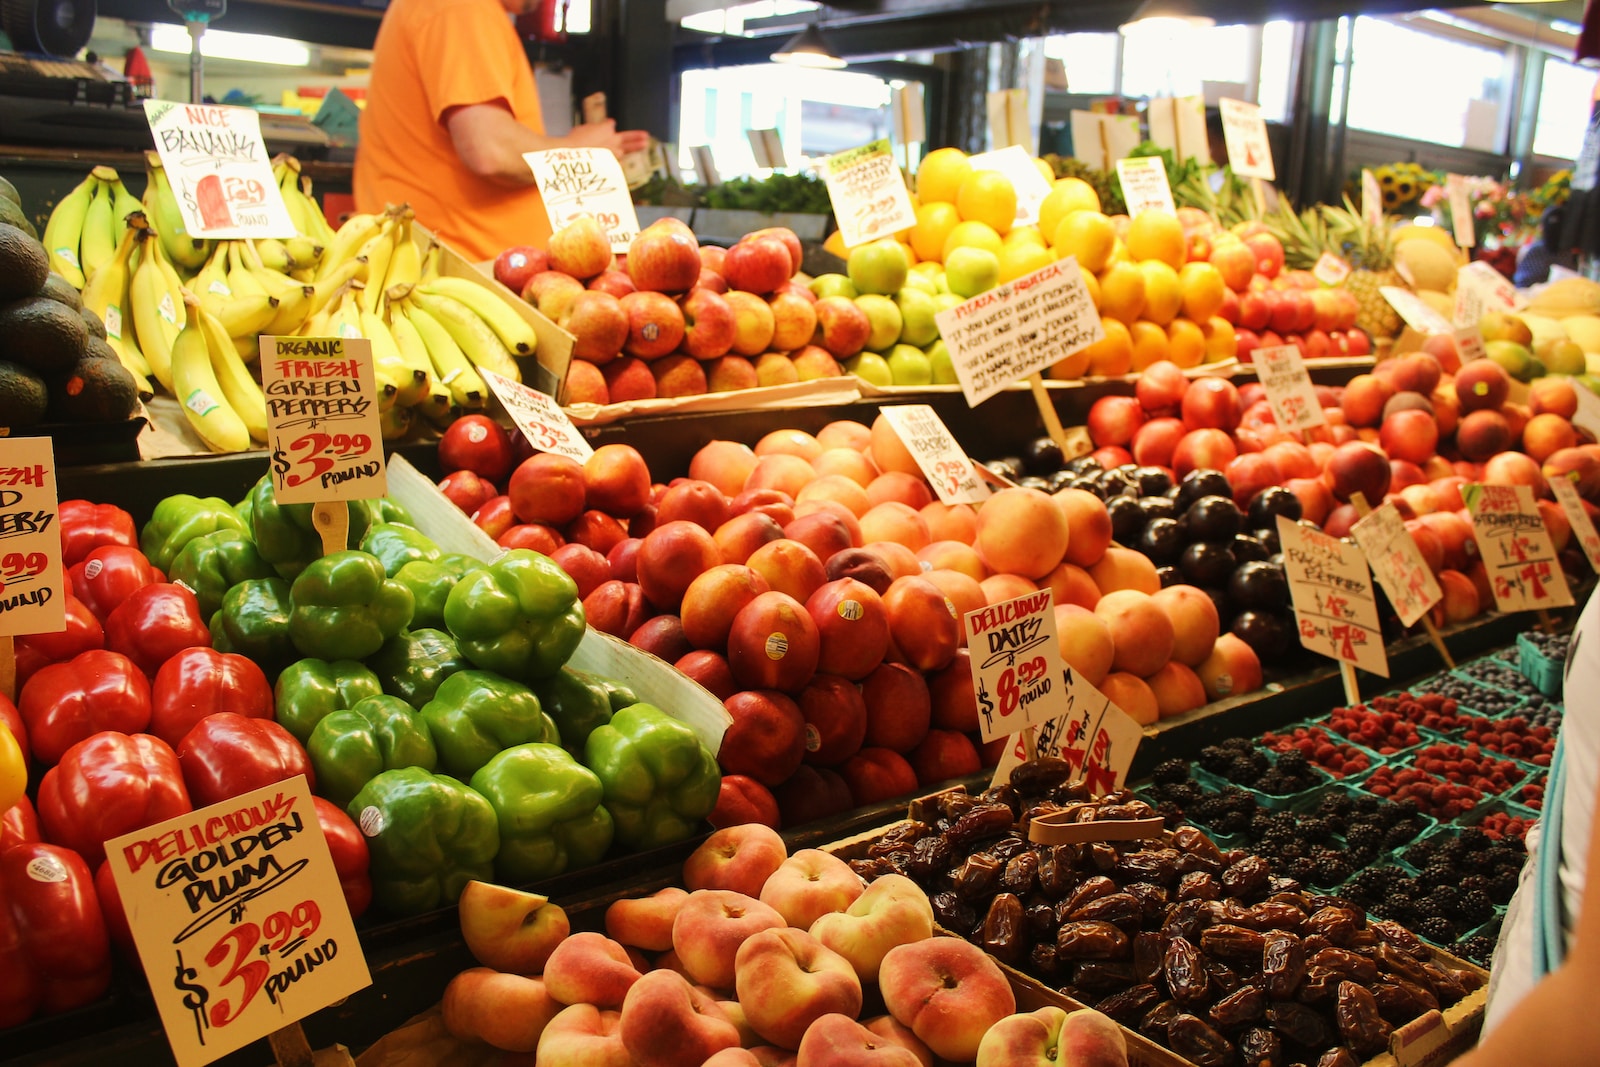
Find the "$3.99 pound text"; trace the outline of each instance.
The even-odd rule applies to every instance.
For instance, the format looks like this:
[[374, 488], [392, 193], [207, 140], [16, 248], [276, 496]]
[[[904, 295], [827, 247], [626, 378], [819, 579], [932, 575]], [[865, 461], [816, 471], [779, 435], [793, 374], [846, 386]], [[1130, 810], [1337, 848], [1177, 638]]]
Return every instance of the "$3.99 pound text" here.
[[[311, 949], [301, 952], [322, 921], [316, 901], [307, 899], [285, 911], [274, 912], [259, 924], [249, 922], [227, 929], [204, 955], [204, 964], [218, 974], [214, 984], [220, 996], [211, 1004], [212, 990], [200, 982], [197, 968], [185, 964], [181, 949], [178, 954], [174, 987], [184, 992], [183, 1006], [194, 1013], [198, 1032], [208, 1027], [225, 1027], [241, 1016], [264, 986], [273, 1005], [294, 982], [337, 954], [337, 944], [330, 939]], [[281, 961], [298, 952], [300, 957], [274, 973], [274, 965], [269, 959], [275, 952]], [[238, 990], [238, 1004], [233, 1003], [233, 988]]]
[[954, 494], [959, 491], [971, 472], [969, 466], [950, 460], [943, 460], [935, 465], [935, 476], [941, 480], [949, 494]]
[[230, 204], [240, 206], [265, 204], [266, 200], [265, 188], [259, 180], [231, 177], [223, 180], [223, 190], [225, 198]]
[[[335, 467], [335, 459], [364, 454], [372, 449], [372, 440], [367, 434], [331, 434], [312, 432], [303, 435], [291, 442], [286, 451], [297, 454], [291, 462], [282, 449], [274, 453], [273, 465], [283, 477], [285, 487], [294, 487], [319, 479]], [[292, 468], [310, 466], [308, 474]]]

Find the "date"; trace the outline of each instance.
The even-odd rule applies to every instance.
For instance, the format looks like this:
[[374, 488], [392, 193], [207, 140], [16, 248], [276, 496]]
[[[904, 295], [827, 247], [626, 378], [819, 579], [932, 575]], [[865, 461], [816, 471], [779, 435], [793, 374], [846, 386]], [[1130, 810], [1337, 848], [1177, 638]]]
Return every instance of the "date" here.
[[1064, 922], [1057, 932], [1056, 947], [1058, 959], [1119, 959], [1127, 955], [1130, 944], [1127, 934], [1112, 923], [1101, 921]]
[[1221, 884], [1217, 877], [1209, 871], [1191, 871], [1180, 878], [1177, 887], [1177, 900], [1216, 900], [1221, 896], [1222, 890]]
[[1073, 972], [1072, 987], [1083, 993], [1101, 995], [1125, 988], [1134, 983], [1136, 977], [1131, 963], [1098, 961], [1087, 961], [1078, 964]]
[[998, 893], [992, 900], [982, 923], [979, 941], [982, 947], [1003, 962], [1014, 965], [1022, 960], [1030, 943], [1025, 930], [1025, 916], [1020, 898], [1011, 893]]
[[1364, 985], [1376, 980], [1378, 972], [1376, 962], [1343, 949], [1330, 947], [1322, 950], [1309, 958], [1309, 965], [1314, 969], [1324, 969], [1347, 980]]
[[1094, 868], [1103, 873], [1112, 871], [1116, 868], [1118, 861], [1118, 852], [1114, 847], [1104, 842], [1094, 842], [1089, 845], [1088, 852], [1089, 861]]
[[1109, 878], [1102, 875], [1096, 875], [1086, 878], [1062, 900], [1058, 907], [1059, 912], [1064, 920], [1091, 902], [1118, 892], [1118, 885]]
[[1181, 854], [1176, 850], [1168, 848], [1156, 849], [1147, 848], [1128, 852], [1114, 865], [1115, 872], [1122, 881], [1145, 881], [1161, 885], [1172, 885], [1178, 876], [1177, 864]]
[[1072, 845], [1056, 845], [1040, 850], [1037, 880], [1041, 892], [1052, 900], [1059, 900], [1072, 891], [1080, 880], [1075, 868], [1078, 857], [1078, 848]]
[[1377, 946], [1374, 957], [1379, 969], [1393, 976], [1397, 976], [1417, 985], [1431, 986], [1432, 979], [1422, 963], [1418, 962], [1416, 958], [1388, 943], [1383, 943]]
[[1151, 1009], [1161, 1002], [1161, 993], [1153, 984], [1142, 982], [1113, 993], [1103, 998], [1094, 1005], [1096, 1009], [1126, 1026], [1131, 1026]]
[[1135, 973], [1138, 981], [1149, 983], [1154, 983], [1161, 976], [1165, 943], [1163, 935], [1158, 931], [1141, 931], [1134, 936], [1133, 960]]
[[1203, 966], [1210, 981], [1213, 993], [1218, 996], [1229, 994], [1240, 988], [1244, 981], [1243, 976], [1227, 963], [1213, 957], [1203, 957]]
[[1100, 920], [1126, 928], [1136, 928], [1143, 915], [1143, 908], [1138, 898], [1127, 892], [1119, 892], [1100, 897], [1085, 904], [1068, 915], [1068, 921]]
[[1163, 973], [1169, 992], [1181, 1004], [1193, 1004], [1205, 999], [1211, 985], [1201, 954], [1189, 940], [1180, 936], [1174, 936], [1168, 943], [1163, 959]]
[[1167, 1043], [1169, 1028], [1173, 1020], [1183, 1013], [1181, 1007], [1174, 1001], [1165, 999], [1145, 1014], [1138, 1024], [1137, 1029], [1146, 1036], [1162, 1043]]
[[1036, 887], [1039, 865], [1039, 856], [1031, 850], [1020, 852], [1008, 859], [1000, 880], [1000, 887], [1002, 891], [1022, 896], [1029, 894]]
[[1264, 901], [1254, 905], [1230, 911], [1231, 921], [1243, 926], [1262, 931], [1271, 930], [1301, 931], [1306, 918], [1306, 912], [1291, 903]]
[[1210, 837], [1195, 827], [1185, 826], [1173, 831], [1171, 838], [1173, 846], [1183, 853], [1203, 858], [1216, 864], [1219, 871], [1223, 865], [1222, 853]]
[[1011, 831], [1015, 822], [1015, 814], [1009, 805], [997, 803], [980, 803], [957, 817], [945, 835], [954, 849], [964, 852], [980, 842], [1003, 835]]
[[1231, 895], [1243, 898], [1257, 895], [1266, 890], [1271, 868], [1263, 858], [1253, 855], [1249, 855], [1225, 868], [1222, 877], [1222, 881], [1225, 891]]
[[1318, 1060], [1315, 1067], [1359, 1067], [1359, 1062], [1356, 1056], [1347, 1048], [1339, 1046], [1327, 1050]]
[[1217, 924], [1203, 931], [1200, 942], [1201, 950], [1220, 959], [1242, 961], [1260, 964], [1267, 941], [1263, 934], [1242, 926], [1227, 924]]
[[1209, 1015], [1212, 1022], [1221, 1029], [1230, 1030], [1239, 1028], [1262, 1017], [1267, 1007], [1268, 1001], [1264, 991], [1252, 985], [1245, 984], [1215, 1002], [1210, 1008]]
[[1203, 930], [1211, 923], [1210, 902], [1201, 900], [1191, 900], [1181, 902], [1170, 908], [1162, 924], [1162, 933], [1172, 936], [1182, 937], [1192, 942], [1198, 941]]
[[1393, 1027], [1382, 1017], [1373, 994], [1354, 981], [1344, 981], [1338, 986], [1335, 1011], [1336, 1020], [1341, 1036], [1349, 1047], [1359, 1054], [1370, 1057], [1386, 1048]]
[[941, 926], [953, 931], [963, 931], [971, 928], [977, 921], [977, 914], [972, 905], [951, 891], [943, 891], [933, 895], [930, 899], [935, 918]]
[[1048, 941], [1053, 942], [1059, 925], [1059, 920], [1053, 905], [1046, 901], [1037, 901], [1027, 905], [1025, 912], [1028, 931], [1034, 941]]
[[985, 851], [968, 856], [956, 870], [952, 878], [954, 891], [969, 902], [975, 902], [994, 893], [1004, 867], [1000, 860]]
[[1269, 1029], [1258, 1027], [1253, 1027], [1244, 1031], [1238, 1038], [1238, 1053], [1245, 1067], [1283, 1067], [1284, 1062], [1281, 1043], [1278, 1035]]
[[1324, 906], [1311, 915], [1305, 922], [1305, 931], [1322, 936], [1335, 946], [1348, 946], [1356, 935], [1365, 925], [1364, 914], [1347, 907], [1337, 906]]
[[1431, 962], [1432, 952], [1425, 943], [1413, 933], [1397, 923], [1387, 919], [1375, 919], [1370, 922], [1370, 927], [1382, 942], [1409, 955], [1418, 961], [1424, 963]]
[[1398, 977], [1387, 980], [1380, 980], [1369, 987], [1380, 1012], [1385, 1019], [1396, 1025], [1404, 1024], [1428, 1011], [1439, 1009], [1438, 1001], [1431, 991], [1420, 985]]
[[946, 871], [955, 860], [956, 852], [947, 838], [941, 834], [934, 834], [917, 839], [913, 844], [911, 857], [907, 869], [913, 879], [925, 884]]
[[1070, 763], [1057, 757], [1041, 757], [1018, 765], [1012, 770], [1008, 780], [1013, 790], [1020, 796], [1029, 798], [1044, 797], [1072, 778], [1072, 767]]
[[1306, 958], [1300, 938], [1291, 932], [1275, 931], [1265, 935], [1262, 970], [1269, 996], [1275, 1000], [1287, 1000], [1295, 995], [1307, 972]]
[[1315, 1010], [1297, 1002], [1281, 1002], [1272, 1004], [1266, 1011], [1267, 1021], [1274, 1030], [1291, 1041], [1312, 1048], [1322, 1047], [1328, 1043], [1329, 1034], [1327, 1025], [1322, 1016]]
[[874, 840], [868, 849], [868, 857], [879, 857], [912, 849], [916, 842], [932, 833], [932, 827], [922, 821], [909, 820], [889, 828], [880, 836]]
[[1184, 1013], [1173, 1019], [1168, 1029], [1168, 1043], [1172, 1050], [1200, 1067], [1224, 1067], [1232, 1060], [1234, 1053], [1233, 1045], [1207, 1023], [1195, 1015]]
[[1054, 942], [1035, 943], [1029, 951], [1029, 963], [1034, 973], [1052, 979], [1058, 977], [1061, 969]]

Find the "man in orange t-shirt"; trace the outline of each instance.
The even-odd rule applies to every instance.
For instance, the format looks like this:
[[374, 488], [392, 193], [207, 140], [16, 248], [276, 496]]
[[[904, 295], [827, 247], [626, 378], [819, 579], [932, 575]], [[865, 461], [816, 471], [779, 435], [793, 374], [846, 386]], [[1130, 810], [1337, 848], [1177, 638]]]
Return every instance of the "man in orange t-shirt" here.
[[534, 0], [395, 0], [388, 7], [377, 34], [367, 106], [362, 115], [354, 181], [357, 210], [371, 213], [395, 203], [410, 203], [420, 221], [469, 260], [490, 260], [510, 244], [545, 245], [551, 228], [523, 153], [558, 147], [603, 147], [620, 154], [648, 147], [648, 135], [641, 131], [616, 132], [613, 121], [576, 125], [569, 137], [545, 137], [533, 73], [509, 16], [536, 5]]

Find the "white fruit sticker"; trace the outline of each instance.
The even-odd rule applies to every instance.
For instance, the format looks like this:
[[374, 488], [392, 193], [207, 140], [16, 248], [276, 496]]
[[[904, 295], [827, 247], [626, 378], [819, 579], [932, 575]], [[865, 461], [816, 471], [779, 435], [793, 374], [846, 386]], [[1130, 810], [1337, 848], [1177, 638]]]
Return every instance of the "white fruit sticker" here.
[[185, 405], [198, 415], [203, 417], [218, 407], [218, 403], [207, 393], [202, 389], [195, 389], [185, 400]]
[[385, 819], [381, 810], [375, 806], [367, 806], [362, 811], [359, 817], [358, 824], [364, 836], [371, 838], [379, 835], [385, 828]]
[[104, 565], [102, 560], [97, 559], [87, 561], [84, 572], [86, 578], [93, 579], [102, 571]]
[[775, 661], [783, 659], [788, 650], [788, 643], [787, 636], [781, 632], [773, 632], [766, 639], [764, 649], [768, 658]]
[[120, 340], [122, 336], [122, 315], [119, 305], [109, 305], [104, 314], [104, 323], [109, 337]]
[[837, 607], [837, 614], [842, 618], [848, 621], [857, 621], [863, 617], [864, 611], [860, 602], [852, 599], [847, 599], [840, 602]]
[[231, 296], [232, 292], [231, 288], [220, 280], [211, 282], [208, 287], [209, 292], [216, 295], [227, 296]]
[[81, 269], [81, 265], [75, 249], [63, 247], [54, 250], [54, 254], [67, 262], [73, 266]]
[[60, 860], [54, 856], [46, 855], [34, 858], [26, 865], [25, 870], [29, 878], [39, 883], [58, 883], [66, 881], [68, 877], [68, 872]]
[[162, 319], [170, 324], [176, 324], [177, 320], [175, 304], [170, 293], [165, 293], [159, 303], [158, 311]]

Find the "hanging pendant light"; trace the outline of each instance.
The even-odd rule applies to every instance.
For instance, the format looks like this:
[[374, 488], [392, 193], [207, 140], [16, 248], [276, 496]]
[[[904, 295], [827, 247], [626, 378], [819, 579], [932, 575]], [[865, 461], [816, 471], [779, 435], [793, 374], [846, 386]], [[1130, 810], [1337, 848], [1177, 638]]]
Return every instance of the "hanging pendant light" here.
[[1159, 29], [1168, 31], [1203, 28], [1215, 26], [1215, 19], [1204, 12], [1202, 6], [1192, 0], [1144, 0], [1134, 11], [1127, 22], [1121, 25], [1120, 30], [1123, 34]]
[[796, 35], [770, 57], [772, 61], [817, 69], [841, 69], [847, 66], [846, 61], [837, 55], [827, 41], [818, 23], [811, 23], [803, 31]]

